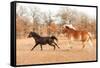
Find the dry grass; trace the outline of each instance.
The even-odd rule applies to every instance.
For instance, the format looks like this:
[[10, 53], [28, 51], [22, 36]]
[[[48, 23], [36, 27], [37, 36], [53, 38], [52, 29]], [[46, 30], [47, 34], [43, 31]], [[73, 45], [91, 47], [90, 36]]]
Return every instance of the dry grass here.
[[68, 46], [68, 42], [66, 38], [64, 37], [58, 37], [59, 41], [58, 40], [58, 44], [60, 48], [61, 49], [56, 48], [55, 52], [53, 49], [54, 48], [48, 45], [44, 45], [43, 47], [43, 51], [40, 50], [40, 46], [37, 46], [32, 52], [31, 49], [33, 46], [35, 44], [33, 39], [31, 38], [21, 39], [17, 39], [17, 52], [16, 50], [17, 54], [17, 65], [30, 64], [37, 64], [52, 63], [56, 63], [65, 62], [69, 62], [84, 61], [91, 61], [96, 60], [96, 40], [94, 39], [93, 43], [93, 47], [89, 46], [90, 45], [86, 46], [83, 50], [82, 47], [82, 43], [80, 42], [74, 41], [71, 43], [69, 44], [72, 45], [72, 49], [71, 50]]

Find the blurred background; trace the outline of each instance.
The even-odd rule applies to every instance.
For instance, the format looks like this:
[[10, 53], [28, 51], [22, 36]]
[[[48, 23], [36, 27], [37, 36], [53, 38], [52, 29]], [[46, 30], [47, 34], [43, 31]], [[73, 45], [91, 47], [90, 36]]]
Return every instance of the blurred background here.
[[17, 3], [16, 10], [16, 27], [17, 35], [16, 33], [17, 38], [23, 38], [27, 37], [27, 34], [31, 31], [37, 32], [39, 34], [43, 36], [48, 35], [54, 35], [58, 36], [60, 35], [62, 31], [62, 27], [67, 24], [67, 25], [72, 24], [73, 27], [77, 30], [82, 31], [86, 31], [91, 32], [92, 35], [95, 39], [96, 35], [96, 8], [94, 7], [88, 7], [72, 6], [63, 6], [51, 5], [35, 4], [21, 3]]

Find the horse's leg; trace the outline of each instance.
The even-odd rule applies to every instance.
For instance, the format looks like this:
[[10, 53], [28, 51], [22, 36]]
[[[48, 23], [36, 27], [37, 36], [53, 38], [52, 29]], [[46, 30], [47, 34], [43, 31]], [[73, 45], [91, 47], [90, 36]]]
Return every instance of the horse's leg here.
[[49, 45], [54, 47], [54, 51], [55, 49], [55, 45], [51, 44], [49, 44]]
[[[91, 38], [88, 34], [87, 36], [82, 35], [83, 38], [82, 39], [84, 40], [82, 40], [83, 44], [83, 48], [85, 48], [85, 47]], [[85, 39], [83, 39], [84, 38], [85, 36]]]
[[68, 48], [71, 49], [72, 49], [72, 43], [71, 45], [72, 41], [71, 37], [69, 37], [68, 40]]
[[38, 44], [35, 44], [31, 50], [32, 51]]
[[54, 49], [55, 51], [55, 45], [53, 45]]
[[41, 44], [40, 43], [41, 51], [43, 50], [43, 49]]
[[60, 48], [54, 41], [53, 43], [59, 48]]
[[68, 49], [72, 49], [71, 43], [72, 41], [72, 35], [70, 34], [68, 34], [68, 40], [66, 41], [68, 41], [67, 45]]
[[84, 49], [89, 40], [89, 38], [84, 39], [86, 40], [82, 40], [83, 44], [83, 47]]
[[83, 45], [82, 49], [83, 48], [84, 48], [86, 44], [85, 45], [85, 41], [82, 41]]
[[72, 50], [72, 40], [69, 40], [69, 46]]

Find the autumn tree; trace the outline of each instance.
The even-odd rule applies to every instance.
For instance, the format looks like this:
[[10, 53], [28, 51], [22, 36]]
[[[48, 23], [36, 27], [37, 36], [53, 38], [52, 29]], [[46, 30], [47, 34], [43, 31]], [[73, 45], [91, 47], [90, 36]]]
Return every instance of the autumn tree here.
[[30, 14], [32, 18], [33, 27], [33, 31], [38, 31], [38, 26], [41, 14], [40, 15], [39, 8], [35, 7], [31, 7], [30, 10]]
[[72, 19], [73, 13], [71, 9], [69, 8], [61, 8], [58, 12], [56, 16], [56, 17], [60, 17], [62, 21], [62, 24], [66, 24], [64, 23], [70, 24], [70, 23]]
[[47, 32], [49, 36], [50, 34], [50, 28], [49, 30], [50, 25], [53, 21], [51, 12], [49, 10], [47, 13], [43, 13], [43, 17], [42, 18], [44, 22], [47, 26]]

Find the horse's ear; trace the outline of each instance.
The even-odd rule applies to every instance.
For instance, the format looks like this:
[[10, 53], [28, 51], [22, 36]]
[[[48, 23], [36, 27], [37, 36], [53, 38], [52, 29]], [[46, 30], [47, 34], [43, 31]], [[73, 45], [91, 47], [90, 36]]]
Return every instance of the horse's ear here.
[[29, 32], [32, 33], [32, 31]]

